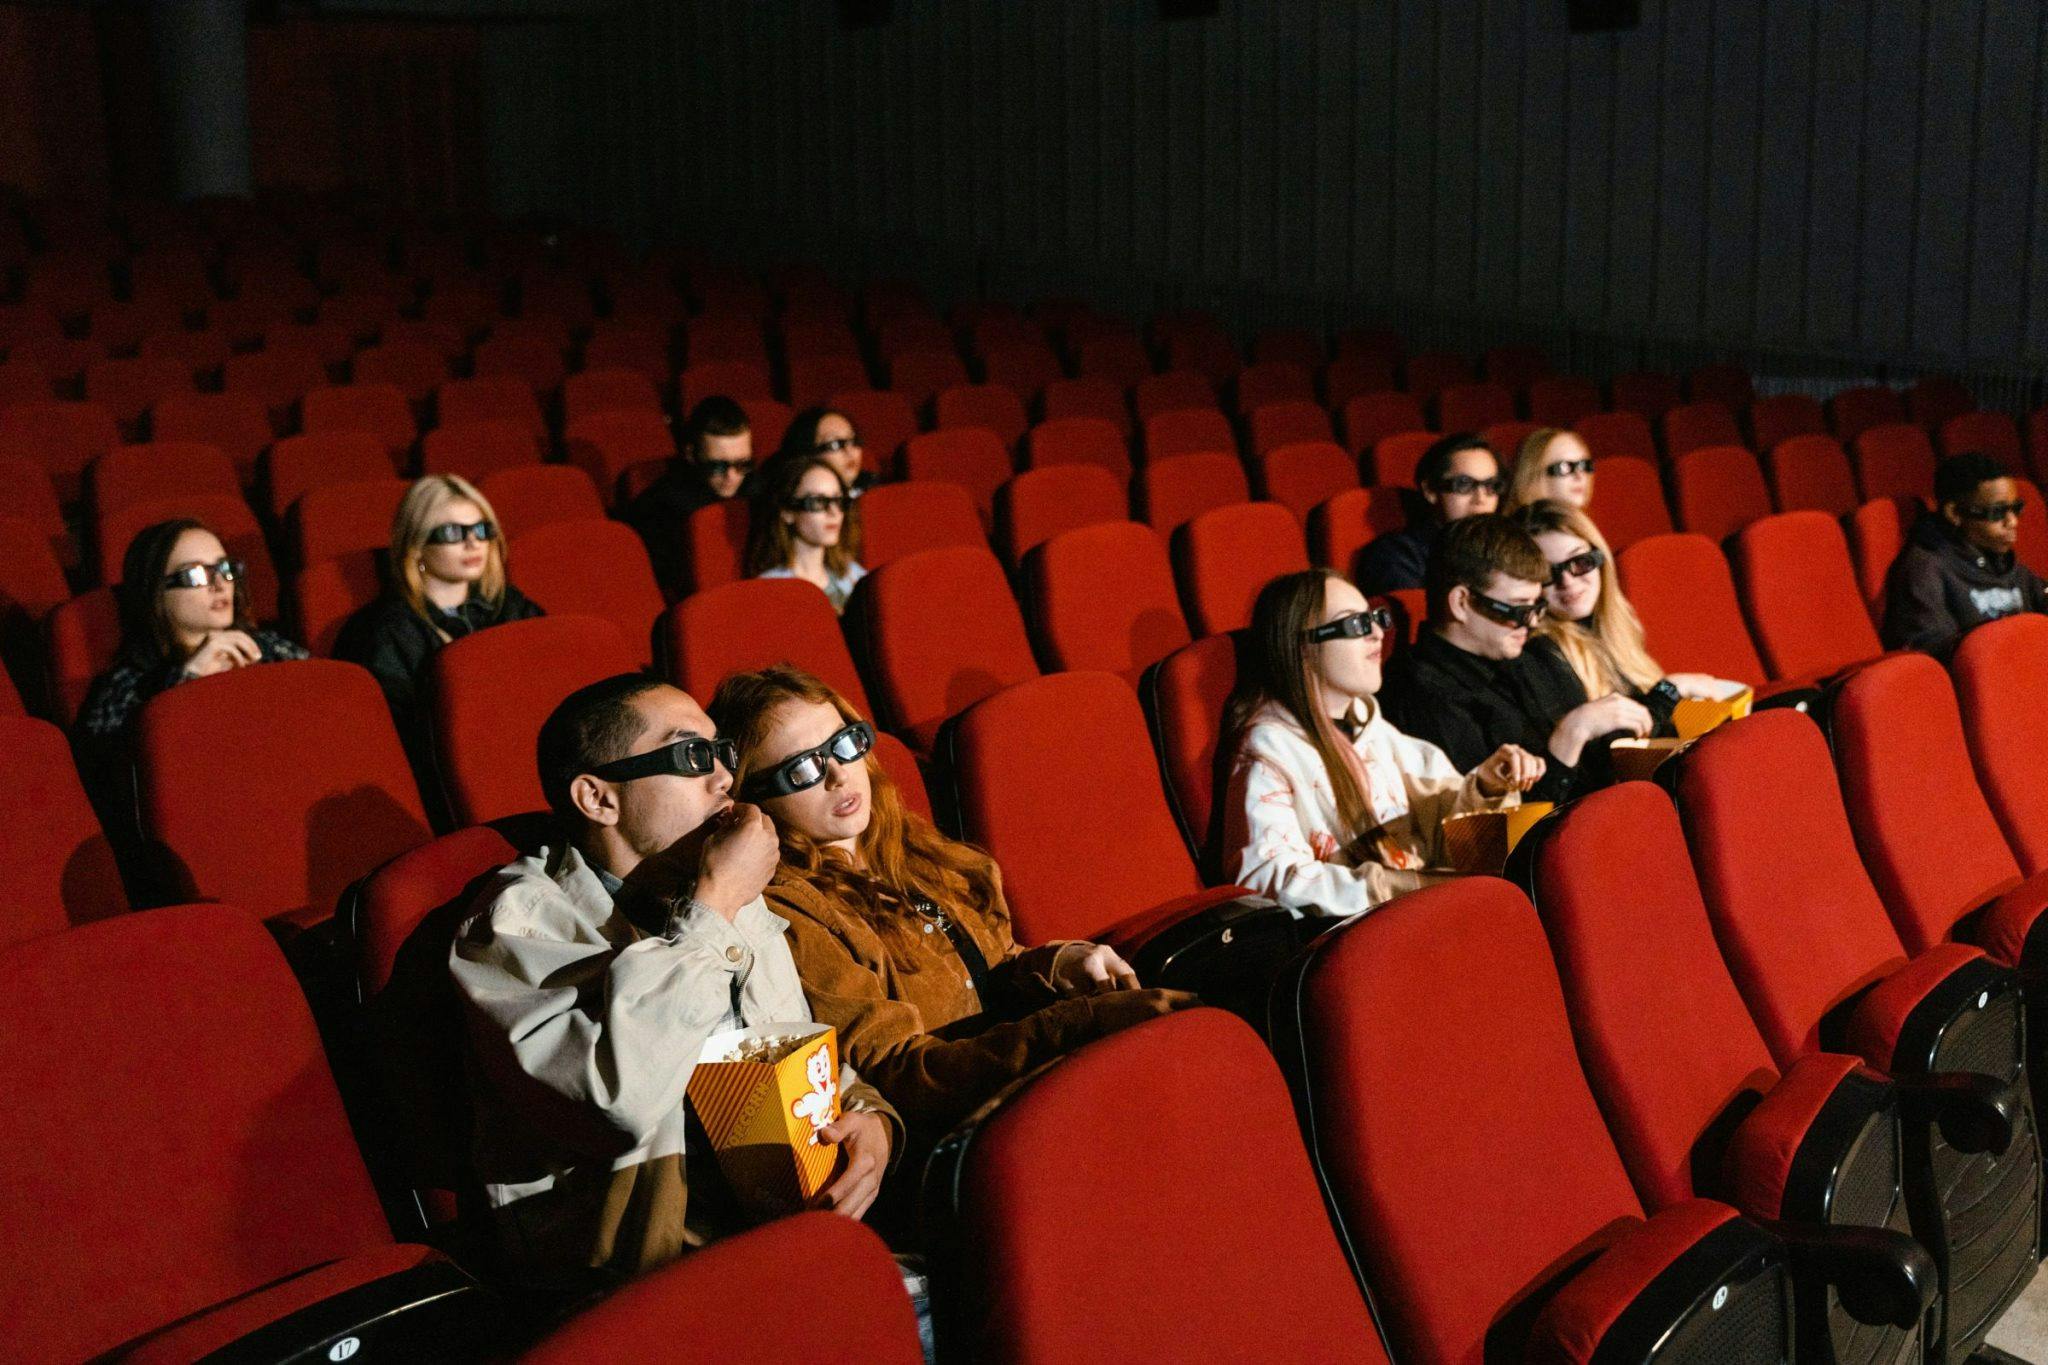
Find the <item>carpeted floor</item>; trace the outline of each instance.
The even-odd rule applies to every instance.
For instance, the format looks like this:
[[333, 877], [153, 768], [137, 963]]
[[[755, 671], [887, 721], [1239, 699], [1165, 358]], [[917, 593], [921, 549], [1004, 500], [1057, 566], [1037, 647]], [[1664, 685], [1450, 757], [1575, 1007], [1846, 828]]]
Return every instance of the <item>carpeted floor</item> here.
[[2048, 1365], [2048, 1275], [2037, 1274], [2033, 1281], [2008, 1310], [1988, 1336], [1988, 1343], [2028, 1361]]

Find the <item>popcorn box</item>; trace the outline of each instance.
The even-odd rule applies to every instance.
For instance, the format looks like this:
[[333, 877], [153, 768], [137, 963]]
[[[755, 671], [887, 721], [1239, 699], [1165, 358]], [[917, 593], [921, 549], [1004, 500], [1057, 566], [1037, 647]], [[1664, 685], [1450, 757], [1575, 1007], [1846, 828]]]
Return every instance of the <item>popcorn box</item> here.
[[1444, 821], [1441, 829], [1447, 865], [1461, 872], [1500, 874], [1510, 852], [1521, 839], [1554, 805], [1549, 802], [1526, 802], [1511, 809], [1469, 812], [1451, 816]]
[[706, 1040], [688, 1084], [687, 1095], [711, 1141], [718, 1166], [744, 1205], [768, 1215], [791, 1211], [828, 1184], [840, 1156], [837, 1146], [821, 1142], [816, 1134], [841, 1114], [836, 1029], [802, 1020], [723, 1031]]
[[1618, 781], [1649, 780], [1658, 767], [1692, 743], [1691, 738], [1629, 738], [1614, 741], [1610, 747], [1613, 768]]
[[1679, 701], [1673, 711], [1672, 722], [1682, 740], [1694, 740], [1728, 720], [1746, 717], [1751, 711], [1754, 700], [1753, 690], [1746, 686], [1731, 683], [1723, 696], [1708, 700], [1690, 698]]

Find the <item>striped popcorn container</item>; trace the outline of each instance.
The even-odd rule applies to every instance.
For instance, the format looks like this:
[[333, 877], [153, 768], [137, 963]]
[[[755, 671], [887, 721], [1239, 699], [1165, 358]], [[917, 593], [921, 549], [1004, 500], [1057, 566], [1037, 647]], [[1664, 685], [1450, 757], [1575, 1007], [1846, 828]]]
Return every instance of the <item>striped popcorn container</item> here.
[[720, 1169], [743, 1203], [759, 1214], [770, 1216], [794, 1210], [829, 1182], [839, 1158], [838, 1147], [821, 1142], [816, 1134], [840, 1114], [836, 1029], [802, 1021], [729, 1030], [712, 1036], [704, 1046], [687, 1086], [687, 1095], [711, 1141]]

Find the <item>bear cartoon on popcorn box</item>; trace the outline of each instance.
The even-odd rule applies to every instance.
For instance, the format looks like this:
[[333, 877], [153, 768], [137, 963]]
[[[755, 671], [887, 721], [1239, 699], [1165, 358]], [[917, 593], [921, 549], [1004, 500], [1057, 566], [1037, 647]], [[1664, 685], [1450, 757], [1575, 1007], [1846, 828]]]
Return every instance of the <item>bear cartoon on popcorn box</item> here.
[[838, 1147], [820, 1141], [817, 1133], [840, 1117], [839, 1066], [836, 1031], [832, 1026], [803, 1021], [727, 1030], [706, 1040], [686, 1091], [710, 1140], [720, 1169], [743, 1203], [758, 1215], [771, 1216], [795, 1210], [827, 1184], [840, 1157]]

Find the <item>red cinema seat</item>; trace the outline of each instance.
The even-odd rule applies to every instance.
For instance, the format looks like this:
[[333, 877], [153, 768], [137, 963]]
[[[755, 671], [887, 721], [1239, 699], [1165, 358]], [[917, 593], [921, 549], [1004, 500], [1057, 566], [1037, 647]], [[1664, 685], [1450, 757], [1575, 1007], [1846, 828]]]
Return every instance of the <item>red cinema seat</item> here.
[[1575, 423], [1573, 428], [1597, 462], [1623, 457], [1637, 459], [1655, 468], [1659, 460], [1657, 446], [1647, 420], [1633, 409], [1589, 414]]
[[247, 912], [225, 905], [187, 905], [124, 916], [19, 945], [0, 956], [6, 1020], [0, 1032], [0, 1071], [15, 1097], [0, 1118], [0, 1139], [38, 1159], [17, 1164], [0, 1217], [0, 1232], [15, 1246], [43, 1238], [53, 1216], [65, 1224], [63, 1239], [14, 1270], [0, 1294], [10, 1353], [24, 1359], [194, 1360], [240, 1349], [268, 1358], [321, 1358], [362, 1348], [417, 1360], [481, 1336], [482, 1322], [439, 1294], [472, 1299], [474, 1284], [428, 1247], [394, 1243], [334, 1084], [312, 1015], [275, 942]]
[[[451, 365], [468, 355], [470, 350], [466, 330], [450, 322], [400, 318], [389, 323], [383, 328], [380, 338], [382, 345], [403, 344], [409, 346], [425, 346]], [[426, 392], [449, 375], [445, 365], [439, 375], [426, 385]]]
[[984, 517], [992, 517], [996, 490], [1014, 474], [1013, 461], [996, 433], [983, 428], [968, 427], [923, 433], [913, 436], [904, 444], [903, 469], [907, 480], [917, 482], [951, 482], [967, 489]]
[[1585, 418], [1602, 411], [1602, 398], [1597, 384], [1585, 377], [1565, 375], [1541, 378], [1530, 383], [1525, 392], [1529, 419], [1539, 425], [1564, 428], [1572, 427]]
[[1736, 535], [1733, 556], [1735, 581], [1760, 652], [1773, 679], [1820, 676], [1883, 652], [1863, 598], [1840, 525], [1822, 512], [1784, 512], [1752, 523]]
[[141, 340], [139, 353], [143, 358], [174, 360], [194, 382], [219, 373], [232, 349], [232, 339], [226, 331], [216, 328], [194, 331], [176, 329], [152, 333]]
[[1835, 437], [1820, 434], [1794, 436], [1767, 448], [1766, 465], [1777, 508], [1782, 511], [1817, 510], [1839, 518], [1848, 515], [1858, 504], [1856, 484], [1846, 451]]
[[2028, 469], [2017, 425], [2010, 415], [2001, 412], [1973, 411], [1950, 418], [1937, 429], [1939, 448], [1943, 457], [1972, 452], [1988, 454], [2014, 475], [2024, 475]]
[[49, 698], [58, 722], [71, 726], [93, 680], [111, 664], [119, 648], [121, 632], [119, 609], [113, 589], [99, 588], [81, 594], [52, 609], [44, 622], [49, 670]]
[[234, 461], [243, 484], [254, 484], [260, 457], [275, 438], [263, 400], [246, 392], [172, 394], [159, 401], [150, 413], [151, 438], [158, 441], [199, 441], [218, 447]]
[[1153, 366], [1138, 338], [1127, 333], [1113, 332], [1081, 339], [1075, 351], [1076, 373], [1080, 377], [1105, 379], [1122, 390], [1130, 389], [1152, 376]]
[[287, 591], [286, 613], [294, 636], [316, 656], [331, 657], [343, 625], [354, 613], [374, 601], [384, 588], [378, 553], [363, 551], [311, 563], [294, 576]]
[[1674, 528], [1659, 469], [1652, 462], [1632, 457], [1618, 456], [1604, 459], [1596, 458], [1596, 475], [1588, 511], [1616, 553], [1639, 541], [1653, 536], [1670, 534]]
[[555, 614], [512, 622], [454, 640], [434, 654], [431, 661], [432, 725], [437, 771], [456, 825], [472, 825], [546, 808], [535, 758], [535, 745], [542, 723], [559, 703], [578, 688], [642, 666], [644, 656], [610, 620], [588, 616]]
[[1851, 450], [1861, 500], [1867, 501], [1883, 498], [1911, 498], [1930, 503], [1933, 497], [1936, 457], [1927, 433], [1917, 426], [1899, 421], [1866, 428], [1853, 439]]
[[17, 358], [0, 363], [0, 409], [17, 403], [53, 401], [56, 397], [55, 386], [42, 366], [31, 359]]
[[1043, 661], [1049, 671], [1097, 670], [1117, 673], [1134, 686], [1144, 669], [1190, 640], [1163, 540], [1154, 529], [1134, 522], [1110, 522], [1066, 531], [1038, 545], [1024, 558], [1024, 595]]
[[[676, 439], [665, 414], [633, 410], [619, 410], [586, 415], [565, 428], [564, 439], [569, 462], [583, 468], [603, 496], [610, 500], [618, 495], [621, 476], [634, 465], [671, 458], [676, 452]], [[758, 449], [769, 449], [764, 432], [754, 432]]]
[[[622, 371], [637, 373], [659, 388], [669, 384], [673, 372], [666, 328], [658, 325], [644, 325], [634, 322], [607, 321], [599, 324], [585, 345], [581, 359], [582, 373], [593, 374]], [[571, 375], [564, 383], [563, 397], [566, 406], [569, 396]], [[615, 397], [631, 397], [622, 390]]]
[[862, 387], [837, 390], [831, 393], [827, 404], [847, 416], [861, 439], [864, 466], [885, 476], [897, 470], [904, 445], [920, 431], [915, 413], [907, 399], [895, 392]]
[[1474, 378], [1473, 366], [1467, 356], [1444, 351], [1423, 351], [1410, 356], [1403, 366], [1403, 389], [1421, 403], [1427, 403], [1445, 389], [1471, 383]]
[[1179, 332], [1166, 338], [1164, 349], [1166, 362], [1170, 370], [1202, 374], [1219, 392], [1233, 385], [1242, 364], [1235, 345], [1221, 326]]
[[0, 949], [29, 938], [126, 913], [130, 906], [112, 850], [75, 770], [71, 748], [62, 731], [48, 722], [21, 715], [0, 715], [0, 811], [0, 852], [6, 871], [0, 875]]
[[422, 442], [422, 474], [451, 473], [477, 483], [492, 471], [539, 463], [543, 453], [530, 428], [520, 420], [504, 418], [468, 420], [440, 426], [427, 433]]
[[746, 553], [752, 509], [747, 499], [737, 497], [714, 502], [692, 512], [681, 527], [685, 592], [699, 592], [746, 577]]
[[1477, 432], [1481, 440], [1495, 456], [1497, 461], [1504, 470], [1511, 469], [1522, 447], [1530, 437], [1543, 428], [1537, 423], [1517, 420], [1494, 423]]
[[1219, 749], [1225, 708], [1237, 680], [1237, 641], [1230, 635], [1203, 637], [1171, 653], [1141, 677], [1139, 690], [1158, 755], [1167, 800], [1185, 842], [1209, 881], [1215, 881], [1221, 825], [1214, 795], [1220, 784]]
[[[752, 366], [758, 373], [758, 381], [765, 396], [767, 385], [767, 344], [759, 319], [748, 310], [727, 311], [714, 309], [689, 321], [685, 330], [686, 349], [692, 365], [740, 363]], [[715, 372], [707, 377], [714, 382], [703, 392], [731, 392], [719, 385], [723, 378]]]
[[1144, 421], [1143, 446], [1146, 463], [1179, 454], [1209, 451], [1236, 454], [1238, 447], [1236, 437], [1229, 421], [1221, 412], [1214, 409], [1177, 409], [1152, 416]]
[[832, 393], [867, 389], [869, 381], [866, 366], [858, 355], [829, 354], [794, 357], [789, 361], [786, 399], [796, 410], [825, 405]]
[[1307, 442], [1334, 443], [1334, 432], [1329, 415], [1320, 405], [1311, 400], [1268, 403], [1252, 411], [1246, 420], [1250, 449], [1254, 456], [1265, 454], [1282, 446]]
[[1696, 448], [1677, 458], [1673, 473], [1680, 525], [1683, 529], [1719, 541], [1772, 512], [1770, 498], [1754, 454], [1738, 444]]
[[1342, 447], [1324, 439], [1283, 445], [1265, 452], [1255, 461], [1262, 500], [1280, 503], [1304, 523], [1314, 508], [1345, 491], [1358, 489], [1357, 464]]
[[1307, 328], [1273, 328], [1262, 331], [1254, 337], [1251, 346], [1251, 355], [1255, 363], [1283, 362], [1290, 363], [1312, 373], [1323, 365], [1326, 358], [1326, 350], [1321, 334]]
[[43, 466], [61, 501], [72, 502], [79, 496], [85, 467], [121, 441], [118, 424], [110, 411], [96, 403], [47, 401], [14, 404], [0, 410], [0, 453], [27, 455]]
[[[143, 828], [156, 846], [166, 882], [179, 897], [224, 899], [273, 921], [303, 928], [328, 920], [343, 888], [361, 874], [429, 837], [425, 814], [382, 694], [365, 670], [341, 662], [310, 660], [267, 664], [191, 681], [153, 697], [140, 714], [137, 743], [138, 789]], [[307, 745], [308, 717], [328, 733], [348, 735], [347, 744]]]
[[949, 349], [920, 349], [891, 353], [886, 362], [890, 390], [900, 394], [916, 408], [922, 408], [940, 392], [968, 384], [969, 380], [965, 364], [958, 355]]
[[640, 369], [615, 367], [588, 369], [565, 378], [562, 387], [563, 416], [565, 424], [587, 415], [607, 411], [663, 411], [656, 380]]
[[996, 384], [954, 386], [939, 393], [934, 401], [935, 425], [938, 429], [980, 427], [993, 431], [1008, 449], [1015, 449], [1025, 434], [1028, 424], [1023, 403], [1013, 390]]
[[257, 519], [238, 494], [212, 493], [161, 494], [130, 502], [100, 516], [95, 527], [102, 583], [118, 584], [125, 552], [136, 535], [150, 525], [177, 518], [194, 518], [203, 523], [219, 537], [231, 557], [245, 563], [247, 576], [242, 587], [251, 614], [259, 623], [278, 620], [280, 582]]
[[262, 403], [271, 422], [276, 425], [288, 418], [306, 394], [330, 382], [329, 371], [319, 355], [309, 344], [285, 342], [274, 343], [259, 352], [231, 354], [223, 366], [223, 391], [253, 397]]
[[1351, 400], [1343, 409], [1342, 424], [1345, 446], [1356, 456], [1362, 456], [1374, 450], [1380, 441], [1396, 434], [1428, 430], [1428, 425], [1418, 401], [1411, 395], [1396, 391], [1365, 393]]
[[1932, 431], [1937, 431], [1950, 419], [1975, 410], [1977, 406], [1975, 396], [1956, 377], [1940, 374], [1924, 375], [1908, 389], [1905, 395], [1909, 418]]
[[829, 601], [812, 585], [795, 579], [744, 579], [690, 594], [668, 611], [659, 629], [669, 674], [675, 684], [701, 701], [708, 701], [726, 676], [787, 661], [822, 679], [863, 714], [872, 714], [871, 705]]
[[1798, 437], [1827, 436], [1829, 431], [1819, 401], [1806, 394], [1787, 393], [1758, 398], [1749, 406], [1748, 413], [1752, 449], [1759, 452], [1773, 452], [1785, 441]]
[[2021, 614], [1980, 626], [1965, 635], [1950, 659], [1954, 684], [1976, 774], [1983, 793], [2024, 875], [2032, 878], [2048, 871], [2048, 786], [2039, 779], [2048, 758], [2048, 730], [2040, 725], [2034, 701], [2048, 685], [2048, 621], [2034, 614]]
[[1130, 512], [1124, 487], [1110, 472], [1094, 464], [1066, 464], [1025, 471], [1006, 481], [995, 492], [992, 543], [1006, 564], [1017, 567], [1031, 547], [1061, 532], [1079, 526], [1126, 520]]
[[1610, 382], [1610, 409], [1616, 412], [1627, 411], [1640, 416], [1646, 423], [1655, 422], [1682, 402], [1678, 380], [1671, 374], [1652, 371], [1634, 371], [1615, 375]]
[[900, 559], [871, 573], [849, 606], [845, 627], [884, 724], [921, 753], [929, 753], [942, 722], [995, 691], [1039, 674], [1019, 610], [998, 563], [986, 548], [961, 546], [929, 550]]
[[1704, 401], [1684, 405], [1667, 411], [1660, 420], [1659, 427], [1666, 459], [1673, 462], [1692, 450], [1715, 446], [1744, 446], [1743, 438], [1731, 411], [1718, 402]]
[[123, 428], [137, 428], [144, 413], [162, 398], [195, 390], [192, 373], [182, 362], [169, 358], [135, 357], [94, 361], [85, 370], [85, 399], [106, 408]]
[[[1137, 1343], [1161, 1361], [1281, 1360], [1386, 1365], [1378, 1328], [1331, 1230], [1279, 1071], [1253, 1031], [1221, 1010], [1199, 1008], [1144, 1023], [1085, 1046], [1004, 1095], [936, 1159], [927, 1183], [945, 1254], [935, 1291], [940, 1333], [968, 1359], [1039, 1365], [1101, 1358], [1105, 1341]], [[1226, 1128], [1200, 1119], [1203, 1093], [1231, 1095], [1232, 1121]], [[1286, 1283], [1286, 1295], [1223, 1296], [1213, 1291], [1222, 1283]], [[1097, 1155], [1074, 1161], [1066, 1150], [1079, 1139]], [[1116, 1216], [1075, 1218], [1075, 1209], [1117, 1210]], [[1201, 1169], [1208, 1178], [1191, 1186], [1176, 1173]], [[1013, 1273], [1020, 1264], [1044, 1268], [1029, 1277]]]
[[533, 391], [521, 380], [505, 376], [485, 376], [469, 379], [451, 380], [439, 386], [435, 398], [438, 426], [453, 426], [488, 420], [512, 420], [524, 425], [538, 444], [545, 446], [549, 439], [547, 422]]
[[[1928, 1299], [1937, 1291], [1933, 1266], [1910, 1241], [1897, 1094], [1891, 1081], [1853, 1056], [1823, 1053], [1804, 1055], [1780, 1072], [1721, 956], [1675, 811], [1667, 795], [1649, 783], [1633, 782], [1593, 793], [1540, 824], [1516, 847], [1509, 873], [1530, 893], [1552, 946], [1579, 1055], [1632, 1182], [1652, 1209], [1698, 1197], [1721, 1198], [1757, 1220], [1889, 1230], [1904, 1255], [1921, 1267]], [[1824, 1343], [1835, 1360], [1918, 1358], [1918, 1330], [1857, 1321], [1818, 1283], [1802, 1280], [1795, 1292], [1803, 1342]]]
[[1052, 421], [1072, 417], [1091, 417], [1111, 422], [1127, 440], [1132, 432], [1131, 416], [1124, 389], [1110, 380], [1098, 376], [1084, 375], [1076, 378], [1058, 380], [1048, 384], [1041, 395], [1040, 408], [1043, 420]]
[[845, 319], [843, 307], [824, 315], [809, 315], [786, 312], [779, 323], [783, 353], [792, 361], [833, 356], [859, 358], [860, 343]]
[[1836, 437], [1846, 444], [1852, 444], [1866, 431], [1877, 426], [1906, 422], [1908, 418], [1904, 405], [1896, 391], [1882, 386], [1863, 386], [1840, 390], [1830, 398], [1826, 406], [1831, 427]]
[[1548, 359], [1537, 348], [1522, 346], [1497, 346], [1488, 350], [1482, 358], [1481, 370], [1486, 381], [1504, 386], [1511, 391], [1519, 391], [1550, 374]]
[[1196, 635], [1210, 635], [1241, 628], [1250, 622], [1252, 604], [1259, 591], [1274, 578], [1310, 567], [1301, 525], [1283, 505], [1262, 501], [1215, 509], [1195, 517], [1172, 533], [1174, 567], [1190, 626]]
[[[1576, 1054], [1557, 973], [1535, 913], [1518, 890], [1494, 878], [1465, 878], [1403, 896], [1320, 937], [1280, 985], [1276, 1047], [1316, 1141], [1321, 1181], [1360, 1276], [1378, 1291], [1393, 1356], [1417, 1362], [1687, 1360], [1708, 1335], [1733, 1359], [1785, 1360], [1793, 1337], [1791, 1288], [1784, 1260], [1763, 1232], [1725, 1204], [1685, 1199], [1649, 1217], [1615, 1149]], [[1447, 1188], [1486, 1192], [1483, 1199], [1445, 1200]]]
[[1132, 386], [1132, 405], [1138, 422], [1143, 425], [1162, 413], [1186, 410], [1218, 410], [1215, 392], [1207, 376], [1187, 370], [1170, 370], [1162, 373], [1146, 375]]
[[1183, 454], [1147, 462], [1139, 471], [1133, 488], [1136, 515], [1163, 535], [1169, 535], [1178, 527], [1206, 510], [1248, 502], [1250, 495], [1243, 464], [1234, 454], [1218, 450]]
[[45, 528], [23, 517], [0, 515], [0, 665], [11, 672], [18, 690], [30, 698], [42, 697], [42, 675], [44, 663], [40, 626], [50, 611], [70, 599], [72, 594]]
[[[1940, 1264], [1947, 1297], [1944, 1339], [1934, 1344], [1953, 1358], [1967, 1355], [2033, 1273], [2038, 1240], [2039, 1144], [2029, 1106], [2020, 991], [2012, 973], [1975, 948], [1946, 942], [1910, 959], [1861, 863], [1824, 738], [1811, 717], [1780, 707], [1712, 731], [1673, 761], [1673, 786], [1701, 887], [1722, 953], [1779, 1065], [1822, 1049], [1853, 1053], [1922, 1094], [1909, 1110], [1906, 1180], [1916, 1236]], [[1958, 1071], [1974, 1079], [1946, 1084], [1959, 1093], [1929, 1106], [1929, 1079]]]
[[1767, 674], [1744, 620], [1729, 567], [1719, 547], [1702, 535], [1670, 534], [1644, 538], [1616, 555], [1623, 590], [1642, 622], [1649, 651], [1667, 671], [1696, 671], [1761, 688]]
[[523, 463], [492, 469], [478, 481], [479, 490], [489, 500], [507, 536], [517, 536], [556, 521], [602, 518], [605, 514], [604, 503], [588, 473], [578, 466]]
[[[780, 1219], [716, 1243], [636, 1281], [577, 1313], [519, 1356], [522, 1365], [565, 1365], [630, 1356], [646, 1365], [706, 1365], [754, 1355], [794, 1361], [858, 1361], [884, 1365], [919, 1365], [923, 1358], [916, 1320], [898, 1268], [881, 1238], [856, 1221], [815, 1210]], [[791, 1266], [805, 1265], [805, 1298], [812, 1311], [790, 1312], [786, 1301]]]
[[360, 431], [328, 431], [283, 438], [268, 450], [261, 467], [266, 506], [273, 520], [282, 520], [288, 510], [307, 492], [327, 485], [387, 480], [395, 473], [388, 448], [372, 433]]
[[1910, 499], [1883, 496], [1856, 508], [1844, 522], [1859, 588], [1873, 621], [1881, 626], [1886, 609], [1890, 569], [1904, 547], [1911, 523], [1917, 513], [1917, 505]]
[[913, 481], [881, 484], [867, 491], [858, 504], [862, 536], [860, 562], [870, 571], [894, 560], [924, 550], [950, 546], [987, 547], [987, 537], [972, 495], [960, 485], [945, 482], [923, 483]]
[[574, 614], [601, 617], [613, 623], [630, 646], [633, 658], [643, 666], [652, 661], [652, 628], [666, 606], [643, 544], [631, 529], [616, 521], [599, 520], [574, 522], [560, 521], [531, 530], [507, 544], [508, 573], [525, 594], [551, 614]]
[[1413, 489], [1420, 462], [1430, 447], [1440, 438], [1436, 433], [1425, 431], [1408, 431], [1384, 437], [1375, 444], [1369, 455], [1372, 485]]
[[400, 503], [410, 487], [407, 481], [387, 475], [380, 478], [347, 483], [328, 484], [309, 490], [292, 504], [286, 520], [287, 544], [295, 548], [297, 564], [303, 566], [338, 557], [386, 550], [389, 543], [390, 528]]
[[1237, 374], [1235, 386], [1236, 409], [1239, 414], [1248, 416], [1264, 406], [1282, 403], [1316, 403], [1316, 394], [1312, 368], [1287, 361], [1260, 361], [1246, 367]]
[[492, 335], [477, 347], [472, 357], [471, 374], [475, 379], [512, 380], [525, 388], [536, 398], [552, 394], [563, 385], [566, 375], [564, 356], [566, 338], [507, 332], [510, 323], [500, 323], [493, 327]]
[[1405, 511], [1399, 489], [1351, 487], [1312, 507], [1307, 518], [1307, 538], [1312, 563], [1350, 577], [1359, 552], [1377, 536], [1400, 530], [1405, 524]]
[[1386, 357], [1353, 354], [1334, 358], [1322, 371], [1323, 400], [1333, 413], [1344, 413], [1353, 399], [1373, 393], [1398, 391], [1394, 362]]
[[209, 494], [241, 499], [241, 484], [232, 461], [217, 448], [205, 443], [163, 440], [151, 443], [119, 446], [98, 458], [88, 470], [89, 499], [98, 517], [138, 502], [187, 494]]
[[1687, 374], [1685, 384], [1688, 400], [1695, 403], [1706, 401], [1718, 402], [1732, 412], [1739, 412], [1751, 406], [1756, 398], [1751, 378], [1745, 370], [1732, 364], [1709, 364], [1694, 368]]
[[1026, 440], [1024, 464], [1028, 470], [1066, 464], [1091, 464], [1101, 466], [1122, 483], [1131, 477], [1131, 457], [1127, 440], [1119, 426], [1100, 418], [1088, 417], [1051, 418], [1032, 428]]
[[397, 341], [373, 346], [357, 353], [352, 363], [351, 378], [353, 384], [389, 384], [395, 386], [413, 406], [423, 404], [436, 388], [450, 378], [448, 362], [438, 351], [421, 342]]
[[765, 365], [743, 360], [706, 360], [692, 363], [681, 372], [678, 381], [678, 410], [688, 414], [705, 396], [722, 395], [737, 400], [774, 398], [775, 394]]
[[404, 462], [419, 432], [410, 405], [402, 391], [390, 383], [370, 383], [357, 385], [320, 387], [305, 394], [301, 401], [301, 423], [304, 433], [365, 432], [376, 437], [395, 463]]
[[1516, 421], [1517, 415], [1512, 391], [1499, 383], [1452, 384], [1438, 392], [1434, 400], [1438, 418], [1434, 429], [1446, 432], [1477, 432], [1493, 424]]
[[984, 382], [1008, 388], [1029, 406], [1036, 401], [1048, 385], [1064, 377], [1064, 371], [1056, 355], [1043, 340], [1035, 339], [1019, 343], [991, 346], [981, 350], [981, 369]]
[[[320, 321], [342, 328], [357, 343], [371, 343], [378, 337], [383, 326], [399, 317], [400, 301], [392, 294], [380, 292], [337, 293], [319, 304], [317, 315]], [[430, 308], [428, 316], [437, 316], [437, 310]]]

